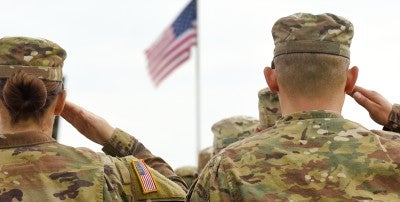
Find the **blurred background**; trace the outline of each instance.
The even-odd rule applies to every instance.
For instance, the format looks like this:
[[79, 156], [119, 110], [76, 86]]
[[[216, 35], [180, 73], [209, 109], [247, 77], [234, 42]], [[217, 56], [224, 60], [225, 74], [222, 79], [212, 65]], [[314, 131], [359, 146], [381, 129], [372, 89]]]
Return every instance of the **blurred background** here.
[[[68, 55], [64, 65], [64, 72], [68, 99], [103, 117], [114, 126], [122, 129], [135, 136], [155, 154], [164, 158], [174, 168], [185, 165], [197, 165], [195, 105], [195, 64], [196, 50], [192, 49], [191, 59], [179, 67], [156, 88], [148, 75], [146, 58], [144, 52], [172, 22], [187, 4], [188, 0], [44, 0], [2, 0], [2, 11], [0, 12], [1, 36], [26, 36], [46, 38], [59, 44], [67, 51]], [[398, 78], [400, 38], [399, 34], [400, 22], [397, 15], [400, 9], [400, 4], [394, 0], [334, 1], [312, 0], [307, 1], [287, 0], [198, 0], [198, 37], [200, 61], [201, 102], [201, 141], [198, 143], [202, 149], [212, 144], [211, 125], [225, 117], [236, 115], [246, 115], [258, 118], [257, 91], [267, 86], [263, 76], [263, 68], [270, 64], [274, 46], [270, 30], [273, 24], [278, 18], [298, 12], [310, 12], [316, 14], [328, 12], [343, 16], [354, 23], [355, 33], [351, 47], [351, 64], [360, 68], [358, 85], [378, 91], [392, 102], [399, 102]], [[100, 152], [102, 147], [87, 140], [65, 121], [60, 118], [58, 138], [60, 143], [78, 147], [87, 147]], [[372, 130], [382, 128], [370, 120], [367, 112], [348, 97], [343, 110], [344, 117], [361, 123]]]

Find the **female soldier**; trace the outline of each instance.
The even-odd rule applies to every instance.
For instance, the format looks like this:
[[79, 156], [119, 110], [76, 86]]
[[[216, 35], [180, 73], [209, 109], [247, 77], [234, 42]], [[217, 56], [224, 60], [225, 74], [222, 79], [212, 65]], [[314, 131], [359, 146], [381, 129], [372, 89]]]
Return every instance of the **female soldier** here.
[[[62, 68], [66, 53], [60, 46], [48, 40], [25, 37], [7, 37], [0, 39], [0, 186], [0, 201], [58, 201], [62, 200], [71, 201], [124, 201], [147, 200], [184, 200], [186, 187], [181, 178], [177, 177], [169, 165], [160, 158], [156, 157], [134, 138], [121, 130], [112, 128], [105, 120], [71, 103], [65, 104], [66, 93], [63, 88], [62, 75]], [[54, 117], [62, 113], [63, 117], [93, 141], [104, 146], [103, 150], [106, 154], [94, 152], [85, 148], [75, 148], [57, 143], [51, 136]]]

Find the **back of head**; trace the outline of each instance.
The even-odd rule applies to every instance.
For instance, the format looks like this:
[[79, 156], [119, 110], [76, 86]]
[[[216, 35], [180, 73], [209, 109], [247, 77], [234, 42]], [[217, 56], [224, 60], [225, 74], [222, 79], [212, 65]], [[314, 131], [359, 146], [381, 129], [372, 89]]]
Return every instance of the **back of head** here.
[[44, 39], [25, 37], [6, 37], [0, 39], [0, 99], [8, 111], [12, 121], [14, 123], [32, 118], [38, 121], [48, 107], [59, 93], [63, 90], [62, 81], [62, 70], [63, 62], [66, 57], [66, 51], [56, 44], [48, 40]]
[[344, 85], [346, 78], [346, 73], [349, 65], [350, 53], [349, 49], [353, 35], [353, 26], [351, 22], [342, 17], [327, 13], [319, 15], [314, 15], [306, 13], [298, 13], [280, 19], [273, 25], [272, 32], [275, 44], [274, 57], [273, 63], [276, 69], [277, 78], [281, 86], [288, 90], [288, 94], [295, 96], [298, 95], [320, 97], [328, 95], [332, 91], [339, 89]]
[[216, 154], [229, 145], [233, 143], [243, 139], [255, 133], [257, 128], [259, 125], [259, 121], [253, 117], [245, 116], [235, 116], [223, 119], [213, 124], [212, 129], [213, 135], [214, 133], [213, 150], [214, 154]]

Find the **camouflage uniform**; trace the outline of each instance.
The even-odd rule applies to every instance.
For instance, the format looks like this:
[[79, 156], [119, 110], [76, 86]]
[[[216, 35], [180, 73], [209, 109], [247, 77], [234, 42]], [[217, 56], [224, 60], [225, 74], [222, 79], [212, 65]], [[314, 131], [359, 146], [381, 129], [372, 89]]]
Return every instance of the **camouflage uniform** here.
[[175, 173], [183, 179], [188, 187], [190, 187], [197, 178], [198, 176], [198, 168], [195, 166], [182, 166], [184, 167], [180, 167], [176, 169], [175, 168]]
[[276, 121], [282, 117], [281, 112], [278, 94], [273, 92], [271, 92], [269, 88], [262, 88], [258, 93], [258, 103], [259, 115], [260, 125], [258, 128], [259, 131], [263, 130], [270, 127], [274, 125]]
[[[85, 148], [75, 148], [57, 143], [51, 136], [38, 132], [18, 132], [11, 134], [0, 134], [0, 201], [132, 201], [150, 201], [154, 200], [171, 201], [184, 201], [186, 186], [182, 179], [175, 174], [170, 166], [160, 158], [155, 156], [133, 137], [116, 128], [111, 138], [102, 149], [105, 153], [97, 153]], [[0, 78], [7, 78], [16, 71], [20, 69], [41, 79], [51, 81], [62, 81], [62, 68], [63, 62], [66, 57], [66, 52], [56, 44], [48, 40], [23, 37], [8, 37], [0, 39]]]
[[260, 122], [256, 119], [252, 117], [246, 116], [234, 116], [227, 118], [223, 119], [213, 124], [212, 128], [211, 128], [214, 135], [213, 147], [213, 151], [214, 155], [218, 153], [223, 149], [229, 145], [235, 142], [243, 139], [255, 133], [258, 126]]
[[[339, 114], [329, 111], [315, 110], [288, 114], [278, 120], [275, 125], [257, 134], [230, 145], [218, 154], [212, 158], [199, 177], [197, 183], [192, 186], [187, 197], [188, 201], [372, 201], [400, 201], [400, 155], [400, 135], [396, 133], [383, 131], [370, 131], [359, 124], [345, 119]], [[353, 26], [346, 19], [330, 14], [324, 14], [315, 16], [310, 14], [297, 14], [279, 19], [273, 28], [273, 34], [276, 44], [274, 55], [297, 53], [323, 53], [349, 57], [349, 47], [353, 32]]]
[[200, 173], [204, 167], [206, 165], [213, 155], [213, 147], [209, 146], [199, 152], [198, 159], [198, 173]]
[[189, 199], [195, 201], [209, 200], [214, 201], [311, 201], [321, 200], [338, 201], [363, 200], [378, 200], [383, 201], [400, 200], [400, 171], [398, 167], [400, 163], [400, 138], [399, 134], [382, 131], [378, 134], [370, 131], [358, 124], [345, 119], [338, 114], [325, 111], [311, 111], [309, 112], [293, 114], [278, 121], [275, 127], [266, 130], [262, 133], [245, 139], [226, 148], [225, 151], [214, 157], [204, 170], [197, 183], [191, 190], [189, 194]]
[[277, 93], [271, 92], [269, 88], [262, 88], [258, 93], [259, 103], [258, 101], [259, 117], [259, 121], [252, 117], [242, 116], [235, 116], [228, 118], [222, 120], [216, 123], [212, 127], [212, 131], [214, 134], [214, 138], [213, 147], [208, 147], [199, 152], [198, 169], [199, 174], [201, 171], [214, 154], [219, 152], [223, 148], [236, 141], [243, 139], [248, 136], [272, 126], [273, 126], [278, 119], [281, 118], [281, 114], [279, 100]]
[[396, 132], [399, 133], [400, 133], [400, 105], [398, 104], [394, 104], [392, 107], [392, 109], [389, 115], [389, 122], [384, 126], [383, 130]]

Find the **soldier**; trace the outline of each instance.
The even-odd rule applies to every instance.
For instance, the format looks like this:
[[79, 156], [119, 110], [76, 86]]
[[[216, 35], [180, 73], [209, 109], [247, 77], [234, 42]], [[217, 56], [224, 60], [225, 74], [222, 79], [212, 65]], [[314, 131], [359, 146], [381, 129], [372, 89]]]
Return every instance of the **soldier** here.
[[249, 116], [238, 115], [223, 119], [213, 124], [211, 129], [214, 135], [213, 148], [213, 155], [217, 154], [223, 149], [229, 145], [235, 142], [243, 139], [255, 133], [260, 123], [257, 119]]
[[252, 117], [246, 116], [234, 116], [219, 121], [212, 126], [212, 131], [214, 135], [214, 139], [213, 146], [207, 147], [200, 151], [198, 157], [197, 173], [193, 170], [197, 167], [191, 166], [185, 166], [175, 169], [176, 174], [184, 179], [187, 185], [190, 187], [201, 172], [204, 167], [212, 157], [216, 153], [230, 144], [237, 141], [245, 138], [257, 132], [273, 126], [275, 123], [281, 116], [279, 100], [277, 93], [271, 92], [269, 88], [263, 88], [258, 92], [259, 104], [258, 102], [259, 114], [259, 121]]
[[213, 147], [208, 147], [202, 150], [199, 154], [198, 173], [200, 173], [204, 167], [214, 154], [218, 153], [222, 149], [232, 143], [245, 138], [255, 133], [273, 126], [278, 119], [281, 118], [279, 99], [277, 93], [271, 92], [269, 88], [262, 88], [258, 93], [259, 103], [258, 101], [259, 116], [259, 120], [256, 120], [255, 118], [247, 116], [234, 116], [227, 118], [221, 120], [212, 125], [212, 131], [214, 135]]
[[[160, 158], [155, 156], [133, 137], [119, 129], [111, 127], [105, 120], [69, 102], [65, 103], [66, 93], [63, 88], [62, 77], [62, 68], [66, 53], [64, 49], [49, 40], [25, 37], [7, 37], [0, 39], [0, 176], [0, 201], [138, 201], [145, 200], [180, 201], [184, 200], [186, 187], [181, 178], [176, 175], [168, 164]], [[64, 118], [91, 140], [104, 146], [105, 153], [97, 153], [85, 148], [75, 148], [57, 143], [51, 136], [54, 117], [61, 114]]]
[[340, 114], [346, 93], [352, 93], [358, 74], [358, 67], [349, 68], [350, 60], [349, 49], [353, 35], [353, 25], [345, 18], [329, 13], [314, 15], [306, 13], [297, 13], [277, 20], [272, 29], [275, 46], [272, 68], [267, 66], [264, 71], [269, 88], [278, 93], [283, 117], [271, 128], [229, 146], [214, 157], [199, 176], [197, 183], [191, 187], [187, 199], [193, 201], [315, 201], [323, 200], [332, 201], [400, 201], [400, 171], [397, 167], [400, 163], [400, 136], [396, 133], [384, 131], [372, 132], [359, 124], [343, 118]]
[[176, 169], [175, 168], [175, 173], [183, 179], [188, 187], [190, 187], [197, 178], [198, 176], [198, 170], [196, 166], [183, 166]]

